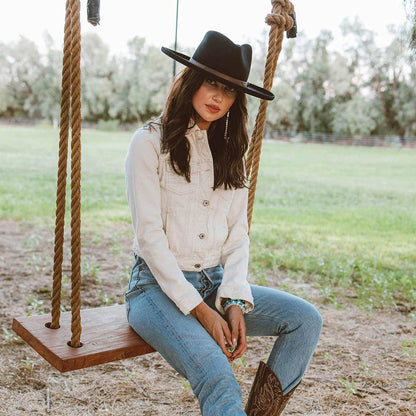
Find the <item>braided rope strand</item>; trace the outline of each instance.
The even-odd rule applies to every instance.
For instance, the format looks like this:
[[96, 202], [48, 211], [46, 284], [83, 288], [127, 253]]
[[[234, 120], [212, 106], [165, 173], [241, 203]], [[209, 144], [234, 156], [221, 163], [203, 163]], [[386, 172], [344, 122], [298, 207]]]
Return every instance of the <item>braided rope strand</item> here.
[[[288, 30], [293, 26], [294, 22], [290, 14], [293, 14], [294, 10], [292, 3], [288, 0], [272, 0], [272, 13], [266, 17], [266, 21], [270, 26], [268, 52], [265, 67], [265, 72], [263, 84], [264, 88], [270, 90], [273, 85], [273, 80], [277, 65], [277, 61], [281, 51], [284, 32]], [[255, 196], [261, 151], [261, 143], [264, 131], [268, 101], [261, 99], [256, 119], [246, 163], [246, 171], [250, 181], [247, 214], [248, 223], [250, 229]]]
[[71, 46], [72, 57], [71, 90], [72, 127], [71, 146], [71, 248], [71, 280], [72, 284], [71, 297], [71, 308], [72, 316], [71, 329], [72, 333], [71, 342], [71, 347], [77, 347], [81, 346], [80, 338], [81, 336], [81, 317], [80, 313], [81, 305], [81, 199], [81, 71], [80, 67], [81, 55], [80, 11], [80, 0], [72, 0], [71, 13], [72, 17]]
[[64, 44], [61, 95], [60, 133], [57, 184], [56, 205], [55, 236], [54, 251], [53, 282], [51, 305], [51, 309], [52, 321], [49, 328], [55, 329], [59, 328], [60, 314], [63, 253], [64, 237], [65, 215], [67, 166], [69, 123], [70, 101], [71, 55], [70, 47], [71, 39], [71, 11], [70, 0], [66, 1], [66, 12], [64, 34]]

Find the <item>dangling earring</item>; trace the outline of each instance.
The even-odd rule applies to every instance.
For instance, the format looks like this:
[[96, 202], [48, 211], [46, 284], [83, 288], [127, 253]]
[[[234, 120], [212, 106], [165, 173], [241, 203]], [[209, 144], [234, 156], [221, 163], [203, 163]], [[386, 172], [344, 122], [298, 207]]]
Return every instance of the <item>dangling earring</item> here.
[[230, 115], [230, 111], [228, 111], [226, 117], [225, 125], [224, 138], [224, 139], [227, 143], [229, 139], [228, 133], [229, 119]]

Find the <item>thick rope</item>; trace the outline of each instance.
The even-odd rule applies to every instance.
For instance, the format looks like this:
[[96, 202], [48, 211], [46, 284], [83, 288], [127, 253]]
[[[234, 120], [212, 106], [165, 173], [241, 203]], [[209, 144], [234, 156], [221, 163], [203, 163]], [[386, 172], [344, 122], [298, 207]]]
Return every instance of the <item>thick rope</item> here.
[[70, 0], [67, 0], [64, 35], [64, 52], [63, 56], [61, 105], [60, 122], [60, 135], [56, 203], [55, 239], [54, 250], [53, 284], [52, 295], [52, 321], [49, 327], [55, 329], [59, 328], [60, 317], [62, 271], [63, 255], [65, 214], [66, 192], [67, 163], [68, 147], [69, 120], [70, 102], [71, 64], [71, 53], [70, 49], [71, 39], [71, 25]]
[[[272, 12], [266, 17], [266, 21], [270, 26], [268, 52], [265, 67], [265, 71], [263, 84], [264, 88], [270, 90], [273, 85], [273, 79], [277, 65], [277, 61], [281, 51], [283, 39], [285, 31], [291, 29], [295, 22], [290, 15], [294, 13], [294, 8], [292, 3], [288, 0], [272, 0]], [[248, 202], [247, 215], [249, 227], [251, 226], [252, 215], [254, 203], [260, 159], [262, 139], [264, 131], [268, 101], [266, 100], [261, 100], [254, 127], [246, 162], [246, 170], [250, 185], [249, 191]]]
[[71, 168], [71, 251], [71, 280], [72, 284], [71, 299], [71, 310], [72, 316], [71, 329], [72, 333], [71, 342], [71, 347], [79, 347], [81, 334], [81, 317], [80, 313], [81, 305], [81, 294], [80, 290], [81, 286], [81, 71], [80, 67], [81, 55], [81, 39], [80, 16], [80, 0], [72, 0], [71, 9], [71, 24], [72, 28], [71, 33], [71, 64], [72, 68], [71, 75], [71, 107], [72, 113]]
[[74, 347], [80, 347], [81, 327], [81, 318], [80, 314], [81, 300], [80, 296], [81, 276], [81, 145], [81, 72], [80, 68], [81, 52], [80, 13], [80, 0], [66, 0], [66, 11], [62, 79], [61, 118], [58, 170], [55, 235], [54, 271], [52, 297], [52, 319], [51, 328], [59, 328], [63, 253], [67, 167], [68, 143], [69, 127], [71, 123], [71, 280], [72, 284], [71, 297], [71, 307], [72, 317], [71, 328], [72, 334], [70, 345]]

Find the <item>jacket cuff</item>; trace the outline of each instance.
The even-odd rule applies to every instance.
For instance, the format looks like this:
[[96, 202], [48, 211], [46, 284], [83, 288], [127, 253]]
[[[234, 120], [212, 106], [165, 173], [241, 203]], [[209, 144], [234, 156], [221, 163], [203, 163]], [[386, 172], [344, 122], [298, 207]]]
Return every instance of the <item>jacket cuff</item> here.
[[246, 287], [241, 290], [237, 290], [233, 287], [224, 287], [220, 286], [217, 293], [215, 304], [216, 309], [224, 316], [225, 312], [222, 306], [222, 302], [227, 298], [234, 299], [239, 299], [245, 302], [246, 306], [246, 314], [254, 309], [254, 304], [250, 286]]
[[181, 311], [184, 315], [188, 315], [194, 308], [200, 304], [203, 300], [199, 293], [195, 290], [195, 293], [191, 294], [192, 293], [188, 293], [184, 296], [176, 301], [175, 299], [175, 302], [177, 306]]

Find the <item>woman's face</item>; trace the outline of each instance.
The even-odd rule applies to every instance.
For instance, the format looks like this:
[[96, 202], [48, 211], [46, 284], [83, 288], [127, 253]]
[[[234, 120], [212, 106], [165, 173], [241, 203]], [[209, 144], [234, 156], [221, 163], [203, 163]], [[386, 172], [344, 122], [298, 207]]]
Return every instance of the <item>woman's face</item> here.
[[209, 79], [205, 79], [201, 86], [195, 93], [192, 100], [193, 106], [197, 114], [197, 120], [196, 120], [198, 127], [202, 130], [207, 130], [212, 122], [218, 120], [226, 114], [234, 102], [237, 96], [237, 90], [216, 80]]

